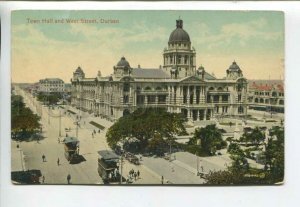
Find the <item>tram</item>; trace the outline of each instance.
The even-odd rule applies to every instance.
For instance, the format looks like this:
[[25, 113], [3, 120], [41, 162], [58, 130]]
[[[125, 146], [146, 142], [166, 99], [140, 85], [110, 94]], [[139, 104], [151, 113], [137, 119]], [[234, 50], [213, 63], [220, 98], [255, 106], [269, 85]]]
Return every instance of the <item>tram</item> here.
[[79, 140], [75, 137], [65, 137], [63, 141], [64, 145], [65, 153], [64, 153], [66, 158], [71, 164], [75, 163], [80, 162], [79, 147]]
[[118, 165], [119, 160], [119, 156], [112, 151], [106, 150], [101, 150], [103, 151], [98, 151], [98, 173], [99, 175], [102, 179], [104, 183], [105, 184], [109, 184], [118, 183], [120, 180], [119, 166]]

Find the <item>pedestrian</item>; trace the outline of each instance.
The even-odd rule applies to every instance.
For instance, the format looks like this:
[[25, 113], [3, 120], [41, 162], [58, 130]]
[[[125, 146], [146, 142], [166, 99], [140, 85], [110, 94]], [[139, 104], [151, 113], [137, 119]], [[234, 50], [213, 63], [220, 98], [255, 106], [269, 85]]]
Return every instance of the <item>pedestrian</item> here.
[[99, 128], [98, 133], [100, 133], [100, 129]]
[[140, 173], [138, 169], [137, 174], [138, 178], [140, 178]]
[[46, 158], [44, 154], [43, 153], [42, 158], [43, 162], [45, 162], [45, 158]]
[[60, 138], [58, 138], [58, 142], [60, 145]]
[[70, 184], [71, 176], [69, 173], [67, 177], [68, 184]]
[[66, 137], [68, 137], [68, 134], [66, 132]]
[[201, 167], [202, 173], [204, 170], [203, 166], [202, 165]]
[[60, 165], [60, 161], [58, 157], [57, 163], [58, 167]]
[[94, 138], [94, 133], [92, 131], [92, 138]]
[[161, 184], [164, 184], [164, 177], [162, 175], [161, 180]]
[[137, 175], [136, 171], [135, 173], [134, 171], [134, 178], [136, 182]]
[[134, 175], [134, 170], [132, 168], [131, 173], [132, 178]]
[[45, 178], [43, 174], [42, 179], [42, 183], [44, 183], [45, 182]]
[[96, 133], [95, 128], [93, 132], [95, 135]]

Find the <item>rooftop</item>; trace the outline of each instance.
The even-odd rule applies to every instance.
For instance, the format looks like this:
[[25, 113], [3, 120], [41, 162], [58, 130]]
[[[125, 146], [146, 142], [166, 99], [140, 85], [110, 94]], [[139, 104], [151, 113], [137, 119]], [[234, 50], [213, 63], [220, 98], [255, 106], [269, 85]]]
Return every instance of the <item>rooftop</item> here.
[[110, 160], [119, 159], [119, 156], [114, 153], [113, 151], [105, 150], [100, 150], [102, 151], [98, 151], [99, 156], [105, 160]]
[[132, 77], [137, 78], [148, 78], [159, 79], [163, 79], [170, 78], [170, 75], [169, 75], [161, 69], [147, 69], [137, 68], [133, 68], [132, 73]]

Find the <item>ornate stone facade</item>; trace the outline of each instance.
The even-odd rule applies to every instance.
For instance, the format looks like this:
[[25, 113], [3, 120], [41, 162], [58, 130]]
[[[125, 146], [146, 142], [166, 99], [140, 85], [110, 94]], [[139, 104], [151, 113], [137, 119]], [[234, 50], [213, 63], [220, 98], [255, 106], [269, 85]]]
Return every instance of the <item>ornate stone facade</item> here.
[[243, 116], [247, 114], [247, 81], [244, 77], [240, 68], [235, 61], [232, 64], [226, 71], [226, 78], [218, 79], [212, 75], [206, 72], [202, 65], [196, 70], [196, 50], [192, 48], [190, 38], [187, 32], [183, 30], [183, 20], [176, 20], [176, 28], [171, 34], [169, 39], [168, 46], [163, 53], [163, 67], [155, 69], [132, 68], [124, 56], [113, 68], [113, 74], [102, 78], [100, 70], [96, 78], [86, 78], [83, 71], [79, 66], [75, 71], [71, 80], [72, 86], [72, 105], [100, 116], [115, 120], [141, 107], [161, 107], [170, 112], [182, 113], [191, 120], [209, 120], [213, 117], [221, 115], [236, 116]]

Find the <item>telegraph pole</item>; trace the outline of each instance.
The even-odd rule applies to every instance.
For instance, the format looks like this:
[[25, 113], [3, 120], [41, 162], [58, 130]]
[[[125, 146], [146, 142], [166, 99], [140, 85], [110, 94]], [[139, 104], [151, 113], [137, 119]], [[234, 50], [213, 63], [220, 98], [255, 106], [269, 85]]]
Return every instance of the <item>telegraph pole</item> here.
[[78, 118], [76, 122], [75, 121], [76, 125], [76, 137], [78, 140], [78, 127], [79, 123]]
[[60, 111], [59, 116], [59, 137], [61, 137], [61, 109], [59, 109], [59, 113]]

